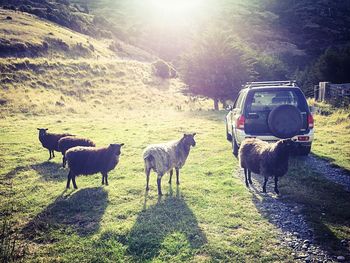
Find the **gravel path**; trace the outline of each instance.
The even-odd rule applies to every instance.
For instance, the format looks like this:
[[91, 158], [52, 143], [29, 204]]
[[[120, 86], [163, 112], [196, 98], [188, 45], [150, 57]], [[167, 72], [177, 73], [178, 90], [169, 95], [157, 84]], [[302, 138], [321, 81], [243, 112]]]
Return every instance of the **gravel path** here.
[[[332, 256], [325, 250], [321, 247], [314, 243], [313, 230], [309, 225], [305, 217], [301, 214], [302, 206], [288, 202], [283, 197], [279, 197], [273, 192], [273, 180], [270, 179], [267, 186], [267, 194], [262, 193], [263, 177], [252, 174], [253, 185], [249, 189], [253, 193], [254, 203], [262, 215], [269, 219], [272, 224], [276, 226], [280, 233], [279, 235], [280, 245], [288, 247], [292, 250], [292, 256], [296, 262], [350, 262], [349, 260], [340, 255]], [[342, 185], [348, 190], [350, 190], [350, 177], [345, 171], [333, 167], [326, 161], [317, 158], [312, 155], [308, 157], [311, 166], [318, 172], [323, 175], [328, 179]], [[239, 175], [244, 185], [244, 173], [241, 168]]]
[[326, 178], [329, 180], [341, 185], [343, 185], [346, 190], [350, 192], [350, 173], [342, 169], [334, 167], [334, 166], [327, 161], [323, 159], [318, 158], [312, 154], [307, 157], [306, 157], [308, 162], [312, 168], [313, 169], [317, 172], [321, 174]]

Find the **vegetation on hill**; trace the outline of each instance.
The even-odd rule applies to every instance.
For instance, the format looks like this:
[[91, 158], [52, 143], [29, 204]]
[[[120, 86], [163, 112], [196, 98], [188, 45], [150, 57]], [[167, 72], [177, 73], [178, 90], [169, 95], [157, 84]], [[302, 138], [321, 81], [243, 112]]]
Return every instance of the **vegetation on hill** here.
[[[346, 46], [350, 39], [350, 20], [347, 15], [350, 11], [350, 4], [346, 1], [311, 0], [295, 1], [291, 0], [285, 1], [270, 0], [266, 1], [251, 0], [242, 2], [233, 0], [217, 1], [188, 1], [196, 4], [194, 8], [191, 4], [186, 5], [190, 11], [184, 11], [182, 17], [177, 19], [174, 18], [178, 10], [167, 1], [146, 1], [120, 1], [112, 2], [104, 0], [89, 0], [87, 3], [90, 9], [91, 13], [107, 17], [109, 22], [116, 26], [130, 42], [156, 54], [166, 60], [171, 61], [179, 68], [182, 56], [191, 52], [204, 38], [200, 32], [210, 32], [210, 27], [218, 28], [230, 38], [234, 39], [236, 45], [244, 47], [245, 55], [256, 61], [255, 70], [258, 74], [253, 78], [241, 78], [245, 81], [250, 80], [297, 79], [305, 91], [309, 91], [321, 78], [308, 77], [306, 82], [304, 76], [310, 74], [310, 68], [318, 67], [318, 61], [322, 59], [324, 52], [330, 47], [340, 48]], [[219, 86], [212, 86], [213, 92], [222, 90]], [[71, 0], [75, 3], [84, 1]], [[340, 51], [336, 57], [342, 56]], [[234, 92], [229, 96], [234, 98]]]
[[[107, 111], [111, 110], [111, 105], [115, 104], [122, 108], [130, 109], [167, 107], [176, 110], [207, 108], [207, 103], [203, 100], [184, 96], [181, 92], [184, 85], [180, 79], [163, 79], [157, 76], [153, 69], [151, 55], [144, 51], [126, 44], [114, 51], [110, 50], [111, 40], [96, 39], [73, 31], [28, 14], [11, 10], [0, 10], [0, 34], [0, 54], [1, 84], [0, 95], [0, 116], [4, 118], [14, 114], [21, 113], [32, 115], [55, 114], [61, 112], [72, 113], [76, 112]], [[7, 20], [6, 16], [11, 16], [12, 20]], [[140, 61], [131, 60], [136, 58]]]

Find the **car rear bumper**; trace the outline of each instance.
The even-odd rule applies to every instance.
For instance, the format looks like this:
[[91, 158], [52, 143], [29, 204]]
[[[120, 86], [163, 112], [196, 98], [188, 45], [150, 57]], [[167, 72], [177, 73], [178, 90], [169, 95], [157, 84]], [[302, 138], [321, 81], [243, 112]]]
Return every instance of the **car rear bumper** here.
[[[281, 139], [272, 135], [254, 135], [246, 134], [244, 130], [242, 130], [236, 129], [235, 134], [235, 138], [238, 145], [239, 147], [240, 145], [244, 139], [249, 138], [256, 138], [269, 142], [275, 142]], [[291, 138], [294, 140], [299, 143], [300, 143], [300, 146], [305, 147], [311, 146], [312, 142], [314, 138], [314, 131], [312, 128], [308, 133], [304, 134], [297, 135]]]

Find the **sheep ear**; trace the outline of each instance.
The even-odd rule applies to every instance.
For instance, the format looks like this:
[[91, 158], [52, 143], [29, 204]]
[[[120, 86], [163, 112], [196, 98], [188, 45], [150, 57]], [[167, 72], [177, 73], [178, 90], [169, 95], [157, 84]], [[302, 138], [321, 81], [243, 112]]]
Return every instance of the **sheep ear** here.
[[38, 128], [36, 129], [40, 131], [40, 128]]
[[123, 146], [124, 144], [125, 143], [121, 143], [120, 146]]
[[49, 129], [47, 128], [44, 130], [47, 131]]
[[193, 136], [197, 135], [195, 134], [197, 133], [193, 133]]

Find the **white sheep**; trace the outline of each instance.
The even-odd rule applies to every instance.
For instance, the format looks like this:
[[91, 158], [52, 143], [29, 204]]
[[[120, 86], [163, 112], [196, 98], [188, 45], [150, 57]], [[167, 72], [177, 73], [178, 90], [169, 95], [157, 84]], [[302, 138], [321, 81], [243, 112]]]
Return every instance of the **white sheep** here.
[[185, 163], [190, 151], [190, 147], [197, 145], [194, 139], [195, 133], [191, 134], [185, 134], [180, 140], [168, 142], [167, 143], [150, 145], [144, 150], [143, 154], [143, 158], [145, 163], [146, 185], [146, 191], [150, 190], [149, 189], [149, 179], [151, 168], [157, 173], [158, 177], [157, 176], [158, 195], [162, 195], [161, 186], [161, 179], [164, 174], [169, 171], [170, 175], [169, 183], [171, 183], [172, 176], [174, 167], [176, 171], [177, 183], [179, 185], [179, 169], [181, 169]]

